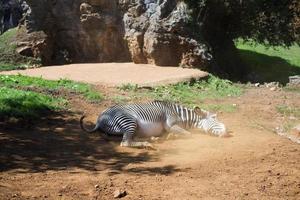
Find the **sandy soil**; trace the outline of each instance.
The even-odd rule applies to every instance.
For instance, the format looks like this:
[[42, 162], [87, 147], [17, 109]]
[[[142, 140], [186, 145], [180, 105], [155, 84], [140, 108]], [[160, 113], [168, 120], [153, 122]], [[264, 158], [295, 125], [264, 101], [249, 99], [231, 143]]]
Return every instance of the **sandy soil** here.
[[137, 84], [140, 86], [155, 86], [163, 84], [168, 84], [192, 80], [193, 79], [199, 79], [208, 75], [206, 72], [195, 69], [182, 68], [176, 67], [161, 67], [148, 64], [120, 63], [91, 63], [87, 64], [74, 64], [59, 66], [54, 66], [30, 69], [26, 70], [17, 70], [6, 72], [1, 72], [1, 74], [20, 74], [39, 77], [41, 76], [46, 79], [52, 79], [56, 80], [61, 78], [65, 78], [77, 81], [80, 81], [98, 85], [100, 84], [114, 86], [118, 86], [129, 83], [132, 84]]
[[[120, 138], [112, 138], [108, 139], [99, 134], [86, 134], [80, 130], [78, 120], [81, 112], [85, 111], [89, 114], [88, 120], [93, 122], [100, 111], [112, 103], [107, 100], [99, 105], [88, 104], [77, 98], [72, 99], [73, 109], [66, 113], [58, 113], [47, 120], [43, 119], [36, 121], [31, 129], [26, 129], [19, 127], [0, 127], [0, 199], [113, 199], [113, 194], [116, 189], [125, 189], [128, 195], [122, 198], [129, 200], [144, 199], [192, 199], [300, 199], [300, 145], [292, 142], [275, 134], [272, 130], [285, 119], [275, 109], [276, 105], [300, 106], [300, 94], [281, 91], [271, 91], [266, 88], [249, 88], [242, 97], [203, 102], [205, 103], [236, 104], [238, 108], [236, 112], [230, 113], [220, 113], [219, 117], [232, 132], [233, 137], [227, 138], [219, 138], [201, 134], [193, 134], [191, 138], [180, 138], [172, 140], [164, 140], [154, 143], [156, 150], [123, 148], [119, 147]], [[110, 94], [116, 91], [102, 87], [102, 92]]]

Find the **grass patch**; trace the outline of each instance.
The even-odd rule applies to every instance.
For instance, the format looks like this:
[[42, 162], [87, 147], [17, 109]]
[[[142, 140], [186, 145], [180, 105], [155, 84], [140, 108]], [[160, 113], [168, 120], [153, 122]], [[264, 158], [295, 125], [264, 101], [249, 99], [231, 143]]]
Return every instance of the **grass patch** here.
[[[164, 100], [164, 101], [177, 102], [184, 105], [192, 107], [197, 105], [207, 99], [218, 99], [233, 96], [233, 97], [241, 95], [243, 91], [241, 87], [238, 86], [227, 80], [220, 79], [212, 75], [210, 75], [207, 80], [203, 80], [197, 81], [190, 83], [180, 83], [172, 85], [156, 87], [152, 89], [141, 89], [136, 86], [132, 87], [120, 87], [119, 89], [123, 90], [128, 91], [130, 97], [135, 98], [139, 98], [148, 97], [149, 99]], [[224, 111], [235, 110], [228, 105], [220, 106], [215, 105], [213, 110], [222, 110]], [[118, 95], [115, 99], [116, 102], [120, 102], [122, 103], [128, 100]], [[210, 108], [214, 107], [212, 104]]]
[[244, 42], [243, 40], [239, 40], [235, 42], [238, 49], [247, 50], [266, 55], [280, 58], [284, 60], [291, 65], [296, 67], [300, 67], [300, 47], [296, 44], [288, 48], [285, 48], [281, 46], [272, 47], [268, 47], [264, 45], [256, 43], [250, 42]]
[[126, 96], [116, 95], [111, 98], [111, 99], [114, 103], [115, 104], [123, 104], [127, 103], [133, 99], [131, 98]]
[[0, 71], [4, 71], [15, 70], [22, 70], [27, 68], [24, 66], [18, 66], [10, 64], [1, 64], [0, 62]]
[[300, 93], [300, 87], [294, 86], [287, 86], [283, 88], [285, 91], [290, 92]]
[[31, 65], [38, 65], [40, 64], [40, 60], [35, 58], [22, 56], [15, 51], [17, 47], [14, 41], [18, 33], [18, 28], [14, 28], [7, 31], [1, 35], [0, 36], [0, 71], [12, 70], [26, 68]]
[[128, 83], [127, 84], [123, 84], [117, 88], [120, 90], [125, 91], [137, 91], [138, 89], [138, 84], [134, 84]]
[[94, 90], [92, 88], [90, 85], [84, 83], [80, 83], [69, 80], [63, 79], [55, 81], [51, 80], [46, 80], [42, 78], [38, 77], [31, 77], [20, 75], [0, 75], [0, 85], [3, 85], [7, 87], [14, 88], [24, 88], [28, 89], [33, 88], [38, 88], [43, 90], [58, 91], [64, 89], [66, 89], [72, 92], [83, 95], [87, 100], [95, 102], [101, 101], [104, 98], [101, 94]]
[[237, 110], [237, 106], [236, 105], [228, 104], [204, 104], [200, 106], [202, 107], [200, 108], [214, 112], [220, 112], [220, 111], [228, 113], [232, 113], [236, 111]]
[[289, 76], [300, 74], [300, 47], [297, 45], [292, 46], [289, 48], [285, 48], [280, 46], [272, 48], [264, 45], [258, 44], [251, 42], [245, 42], [241, 40], [236, 41], [236, 45], [239, 50], [240, 55], [242, 60], [247, 64], [251, 72], [255, 73], [257, 81], [262, 82], [266, 82], [277, 81], [283, 84], [287, 84]]
[[150, 92], [152, 96], [156, 99], [169, 101], [178, 102], [185, 104], [185, 105], [194, 106], [198, 104], [202, 101], [206, 99], [217, 99], [232, 96], [238, 96], [242, 94], [242, 89], [231, 82], [227, 80], [220, 79], [214, 76], [210, 75], [207, 80], [203, 80], [190, 83], [181, 83], [173, 85], [167, 86], [163, 86], [155, 88], [154, 90]]
[[300, 116], [300, 108], [287, 106], [288, 105], [280, 105], [276, 107], [277, 111], [283, 115], [289, 117], [293, 116], [294, 117], [298, 118], [299, 120]]
[[103, 100], [103, 96], [92, 88], [89, 84], [79, 83], [73, 81], [62, 79], [57, 81], [47, 80], [40, 78], [31, 77], [20, 75], [0, 75], [0, 119], [8, 119], [12, 118], [23, 119], [35, 119], [42, 116], [46, 113], [50, 111], [56, 111], [65, 108], [68, 102], [66, 99], [61, 97], [64, 92], [61, 92], [66, 90], [70, 93], [74, 93], [82, 95], [88, 100], [93, 102], [97, 102]]
[[24, 91], [16, 89], [5, 87], [0, 87], [0, 119], [7, 118], [12, 118], [10, 117], [25, 119], [35, 119], [50, 111], [58, 110], [62, 108], [66, 104], [66, 100], [62, 98], [53, 98], [53, 97], [29, 91]]

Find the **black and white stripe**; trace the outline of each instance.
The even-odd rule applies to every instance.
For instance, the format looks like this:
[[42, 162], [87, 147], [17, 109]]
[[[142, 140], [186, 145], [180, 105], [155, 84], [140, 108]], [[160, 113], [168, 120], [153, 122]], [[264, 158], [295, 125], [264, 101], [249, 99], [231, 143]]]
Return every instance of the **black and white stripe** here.
[[196, 126], [200, 129], [202, 129], [206, 132], [211, 133], [215, 135], [222, 136], [225, 134], [226, 134], [226, 129], [224, 124], [220, 122], [216, 119], [215, 115], [213, 115], [209, 114], [207, 117], [202, 119], [203, 120], [198, 121], [198, 126]]
[[[137, 128], [137, 120], [141, 121], [152, 122], [164, 122], [171, 119], [174, 124], [172, 125], [177, 125], [185, 129], [198, 128], [202, 129], [206, 132], [210, 132], [217, 135], [221, 135], [226, 132], [225, 125], [217, 120], [215, 115], [211, 114], [207, 111], [203, 110], [204, 115], [200, 115], [195, 112], [195, 110], [185, 107], [181, 105], [163, 101], [154, 101], [149, 103], [140, 103], [124, 105], [117, 105], [107, 109], [102, 113], [98, 119], [96, 126], [93, 130], [87, 130], [88, 132], [92, 132], [98, 129], [108, 134], [121, 134], [125, 133], [134, 134]], [[81, 121], [81, 127], [86, 130], [82, 124], [82, 118]]]

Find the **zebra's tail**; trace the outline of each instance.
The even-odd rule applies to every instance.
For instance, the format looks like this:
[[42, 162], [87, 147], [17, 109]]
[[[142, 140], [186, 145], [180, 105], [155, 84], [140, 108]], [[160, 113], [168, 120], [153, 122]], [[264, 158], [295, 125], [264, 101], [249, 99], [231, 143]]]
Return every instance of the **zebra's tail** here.
[[89, 133], [92, 133], [98, 130], [99, 128], [98, 124], [97, 123], [93, 129], [88, 129], [85, 127], [84, 126], [83, 121], [86, 116], [84, 114], [82, 117], [81, 115], [80, 121], [80, 125], [81, 129]]

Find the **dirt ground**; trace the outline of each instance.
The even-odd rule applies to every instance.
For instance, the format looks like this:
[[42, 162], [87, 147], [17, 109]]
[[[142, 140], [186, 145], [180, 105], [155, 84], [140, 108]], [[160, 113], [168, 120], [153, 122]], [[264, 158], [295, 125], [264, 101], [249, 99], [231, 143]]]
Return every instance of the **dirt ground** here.
[[[161, 140], [154, 144], [156, 150], [124, 148], [119, 147], [120, 138], [106, 138], [99, 134], [87, 134], [80, 130], [79, 123], [79, 117], [84, 110], [88, 115], [87, 121], [94, 122], [99, 112], [113, 103], [107, 100], [99, 104], [89, 104], [77, 98], [72, 99], [72, 109], [64, 113], [57, 113], [49, 119], [43, 119], [36, 121], [30, 129], [20, 127], [0, 126], [0, 199], [84, 199], [113, 199], [113, 192], [118, 189], [125, 190], [128, 194], [121, 199], [131, 200], [144, 199], [191, 199], [300, 199], [300, 145], [277, 135], [272, 131], [285, 120], [276, 110], [276, 105], [300, 106], [300, 94], [280, 90], [272, 91], [267, 88], [248, 88], [241, 97], [203, 102], [205, 103], [236, 104], [237, 110], [232, 113], [219, 113], [219, 117], [231, 131], [232, 137], [226, 138], [218, 138], [203, 134], [194, 134], [189, 138], [179, 138], [171, 140]], [[101, 87], [101, 91], [109, 95], [117, 91]], [[300, 120], [291, 118], [290, 120]]]
[[74, 64], [58, 66], [43, 67], [24, 70], [17, 70], [2, 72], [0, 74], [21, 74], [30, 76], [41, 77], [48, 79], [52, 79], [56, 80], [62, 78], [66, 78], [71, 80], [84, 82], [99, 85], [120, 86], [124, 84], [137, 84], [140, 86], [155, 86], [159, 85], [170, 84], [198, 79], [208, 76], [208, 73], [197, 69], [193, 69], [168, 66], [163, 67], [147, 64], [121, 63], [90, 63], [86, 64]]

